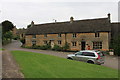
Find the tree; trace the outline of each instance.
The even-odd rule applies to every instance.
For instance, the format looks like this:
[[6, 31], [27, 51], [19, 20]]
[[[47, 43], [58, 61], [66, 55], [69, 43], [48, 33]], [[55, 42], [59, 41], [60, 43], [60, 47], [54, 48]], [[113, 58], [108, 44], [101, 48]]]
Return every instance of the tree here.
[[11, 42], [12, 37], [13, 39], [12, 32], [11, 31], [14, 27], [13, 23], [7, 20], [5, 21], [4, 21], [0, 24], [2, 24], [2, 44], [6, 44], [10, 42]]
[[113, 46], [115, 55], [116, 55], [120, 56], [120, 34], [118, 37], [113, 40]]
[[30, 28], [31, 26], [31, 24], [27, 25], [27, 28]]
[[11, 39], [13, 38], [12, 34], [13, 33], [9, 31], [4, 34], [3, 35], [4, 38], [12, 40]]
[[2, 32], [3, 34], [13, 29], [14, 27], [13, 23], [7, 20], [5, 21], [3, 21], [2, 24]]

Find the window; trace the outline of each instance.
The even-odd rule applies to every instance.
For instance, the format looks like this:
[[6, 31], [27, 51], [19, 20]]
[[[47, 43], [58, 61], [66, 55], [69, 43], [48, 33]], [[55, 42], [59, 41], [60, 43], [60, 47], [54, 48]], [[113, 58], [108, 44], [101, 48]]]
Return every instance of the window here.
[[98, 41], [94, 42], [93, 43], [93, 49], [102, 49], [102, 42], [96, 42]]
[[95, 34], [95, 37], [99, 37], [100, 35], [97, 31]]
[[47, 34], [44, 34], [44, 37], [47, 37]]
[[58, 34], [58, 37], [61, 37], [61, 34]]
[[36, 35], [33, 35], [32, 38], [36, 38]]
[[95, 57], [95, 54], [91, 52], [82, 52], [82, 53], [84, 56], [88, 56]]
[[32, 41], [32, 46], [35, 46], [36, 45], [36, 41]]
[[58, 43], [60, 46], [62, 42], [61, 41], [60, 39], [58, 42]]
[[82, 52], [77, 52], [76, 54], [78, 55], [82, 55]]
[[44, 44], [47, 45], [47, 41], [44, 41]]
[[72, 46], [76, 46], [77, 43], [76, 42], [72, 42]]
[[76, 38], [76, 33], [74, 33], [73, 36], [73, 38]]

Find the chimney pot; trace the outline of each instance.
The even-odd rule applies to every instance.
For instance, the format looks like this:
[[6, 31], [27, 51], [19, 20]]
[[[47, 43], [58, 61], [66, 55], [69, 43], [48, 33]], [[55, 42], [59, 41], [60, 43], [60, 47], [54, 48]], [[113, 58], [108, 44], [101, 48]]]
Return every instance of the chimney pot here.
[[31, 27], [33, 27], [34, 26], [34, 22], [32, 21], [31, 23]]
[[73, 23], [74, 19], [73, 17], [70, 17], [70, 23]]
[[111, 14], [109, 12], [108, 14], [108, 19], [110, 22], [110, 18]]

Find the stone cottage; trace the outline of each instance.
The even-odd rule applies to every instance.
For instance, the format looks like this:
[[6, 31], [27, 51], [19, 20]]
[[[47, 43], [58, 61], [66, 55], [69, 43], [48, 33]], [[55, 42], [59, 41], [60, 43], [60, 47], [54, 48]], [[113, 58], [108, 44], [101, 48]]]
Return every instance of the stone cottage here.
[[32, 20], [31, 27], [27, 30], [25, 38], [25, 46], [32, 46], [36, 45], [40, 46], [43, 45], [47, 45], [49, 43], [53, 48], [54, 46], [55, 45], [64, 46], [66, 42], [69, 44], [70, 48], [70, 50], [77, 50], [94, 49], [107, 50], [109, 49], [109, 45], [111, 37], [111, 29], [110, 14], [108, 14], [108, 16], [104, 18], [89, 19], [81, 20], [74, 20], [73, 16], [72, 18], [71, 16], [70, 21], [62, 22], [49, 23], [43, 24], [34, 24], [34, 23]]

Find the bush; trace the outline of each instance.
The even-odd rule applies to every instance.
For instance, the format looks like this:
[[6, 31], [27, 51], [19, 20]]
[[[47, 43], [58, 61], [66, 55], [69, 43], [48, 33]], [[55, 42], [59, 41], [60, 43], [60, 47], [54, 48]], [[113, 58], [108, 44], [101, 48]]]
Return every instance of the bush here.
[[38, 50], [39, 49], [46, 50], [48, 49], [51, 49], [51, 46], [49, 45], [42, 45], [44, 46], [39, 46]]
[[57, 51], [62, 51], [63, 49], [63, 48], [57, 45], [53, 45], [55, 46], [51, 49]]
[[21, 47], [25, 48], [34, 49], [39, 49], [46, 50], [51, 48], [51, 46], [49, 45], [38, 46], [36, 45], [30, 47], [22, 45]]
[[66, 42], [64, 46], [63, 47], [64, 52], [65, 51], [69, 49], [70, 48], [68, 43]]
[[20, 40], [24, 46], [25, 43], [25, 39], [23, 38]]
[[116, 55], [120, 56], [120, 36], [116, 37], [118, 38], [114, 38], [113, 45], [115, 55]]
[[14, 40], [18, 40], [19, 38], [19, 36], [14, 36], [13, 38]]
[[33, 45], [35, 46], [30, 47], [33, 49], [39, 49], [39, 46]]
[[45, 45], [39, 47], [41, 48], [39, 49], [46, 50], [49, 48]]
[[23, 46], [20, 47], [25, 48], [32, 49], [32, 47], [28, 46], [21, 45]]

